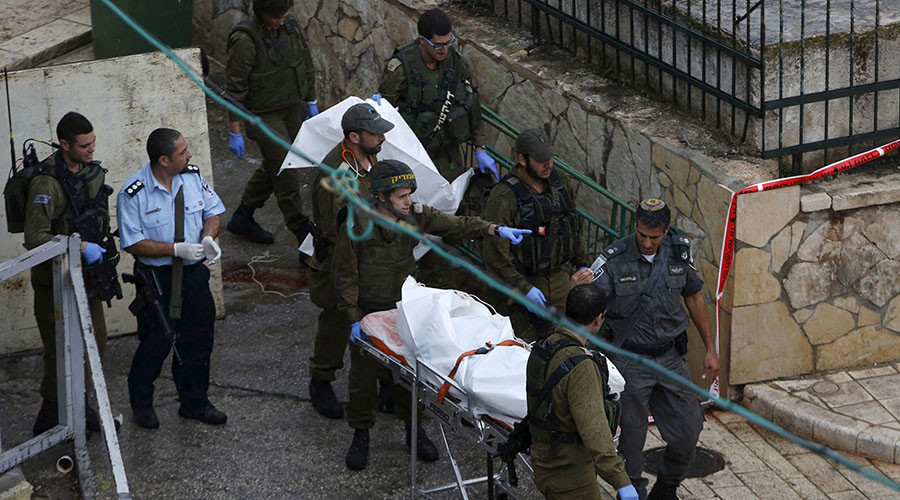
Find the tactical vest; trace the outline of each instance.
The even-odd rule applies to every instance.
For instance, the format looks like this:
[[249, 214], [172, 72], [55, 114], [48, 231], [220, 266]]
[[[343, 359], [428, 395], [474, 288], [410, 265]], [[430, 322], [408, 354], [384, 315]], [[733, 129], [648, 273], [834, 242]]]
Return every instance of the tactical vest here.
[[307, 66], [309, 47], [300, 32], [299, 24], [293, 16], [289, 16], [282, 27], [284, 33], [275, 38], [268, 37], [263, 27], [255, 20], [246, 20], [238, 24], [229, 35], [228, 50], [232, 48], [235, 32], [243, 32], [248, 34], [254, 42], [256, 58], [255, 64], [248, 78], [248, 92], [243, 104], [252, 112], [263, 112], [275, 110], [300, 102], [303, 96], [310, 94], [310, 86], [314, 85], [313, 68]]
[[[454, 49], [450, 49], [447, 58], [442, 64], [449, 69], [442, 74], [427, 67], [420, 54], [417, 39], [396, 48], [393, 57], [401, 61], [407, 79], [407, 92], [400, 110], [402, 116], [426, 148], [433, 151], [462, 143], [470, 139], [474, 128], [479, 127], [481, 120], [481, 109], [476, 86], [468, 80], [464, 80], [461, 71], [461, 57]], [[447, 115], [442, 127], [436, 133], [435, 130], [442, 112]], [[449, 109], [445, 109], [448, 89], [452, 94]]]
[[605, 412], [612, 436], [614, 436], [618, 427], [621, 415], [621, 403], [612, 399], [608, 390], [608, 382], [609, 374], [605, 359], [597, 351], [592, 351], [592, 355], [582, 354], [568, 358], [559, 366], [548, 366], [555, 353], [560, 349], [571, 346], [584, 347], [580, 343], [570, 338], [551, 335], [544, 339], [534, 343], [526, 366], [526, 386], [529, 428], [532, 439], [551, 444], [570, 443], [581, 444], [581, 438], [577, 432], [568, 432], [560, 430], [560, 423], [553, 413], [552, 389], [580, 362], [591, 359], [599, 369], [601, 376]]
[[[407, 276], [416, 274], [416, 262], [413, 256], [413, 248], [417, 245], [417, 240], [402, 234], [391, 232], [380, 232], [377, 228], [373, 234], [358, 244], [358, 305], [364, 308], [378, 310], [393, 309], [401, 298], [402, 285]], [[357, 212], [358, 216], [356, 228], [365, 228], [371, 216]], [[404, 221], [416, 227], [417, 223], [411, 214]]]
[[[97, 160], [83, 166], [79, 173], [72, 173], [66, 166], [60, 152], [42, 161], [42, 173], [53, 176], [61, 185], [66, 193], [68, 201], [63, 217], [51, 221], [51, 232], [55, 234], [72, 235], [80, 226], [83, 240], [99, 243], [102, 238], [109, 234], [108, 198], [113, 192], [111, 188], [105, 185], [105, 170]], [[82, 218], [76, 223], [76, 217]]]
[[533, 233], [523, 236], [522, 242], [512, 248], [514, 263], [518, 271], [525, 275], [548, 275], [560, 270], [565, 263], [571, 260], [575, 253], [577, 230], [577, 217], [571, 197], [562, 183], [555, 169], [547, 180], [551, 189], [539, 194], [532, 194], [522, 180], [511, 174], [507, 174], [499, 182], [509, 187], [516, 196], [520, 217], [518, 227], [522, 229], [530, 229]]

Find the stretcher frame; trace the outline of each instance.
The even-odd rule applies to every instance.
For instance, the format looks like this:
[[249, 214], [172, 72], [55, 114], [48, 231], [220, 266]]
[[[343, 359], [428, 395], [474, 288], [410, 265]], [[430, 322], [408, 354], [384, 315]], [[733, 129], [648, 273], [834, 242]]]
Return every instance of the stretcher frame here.
[[[511, 483], [517, 481], [517, 474], [501, 461], [500, 469], [495, 473], [493, 461], [498, 452], [497, 447], [507, 441], [510, 430], [489, 417], [477, 417], [472, 410], [475, 398], [467, 393], [456, 381], [440, 373], [423, 361], [417, 359], [415, 369], [382, 352], [369, 340], [353, 339], [357, 346], [387, 367], [390, 371], [395, 382], [410, 390], [412, 410], [410, 471], [411, 479], [410, 499], [429, 498], [431, 494], [456, 489], [463, 500], [469, 500], [467, 486], [483, 483], [487, 483], [488, 499], [495, 499], [495, 490], [499, 489], [510, 498], [519, 498], [516, 489]], [[420, 487], [417, 480], [417, 460], [418, 402], [421, 398], [425, 410], [436, 418], [440, 424], [441, 438], [454, 474], [454, 482], [427, 488]], [[454, 457], [445, 432], [445, 427], [450, 429], [453, 433], [469, 440], [486, 453], [486, 476], [464, 479]], [[437, 396], [441, 386], [435, 386], [424, 377], [427, 373], [444, 383], [448, 383], [459, 392], [441, 399]], [[518, 454], [516, 462], [529, 477], [533, 476], [533, 470], [529, 461], [524, 455]]]

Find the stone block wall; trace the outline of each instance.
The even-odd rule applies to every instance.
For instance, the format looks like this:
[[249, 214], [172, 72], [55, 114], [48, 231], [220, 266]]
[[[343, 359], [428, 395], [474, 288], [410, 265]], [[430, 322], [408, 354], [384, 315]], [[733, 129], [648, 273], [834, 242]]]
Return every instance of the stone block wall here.
[[731, 383], [737, 384], [900, 359], [900, 239], [897, 232], [900, 227], [900, 190], [896, 188], [900, 175], [881, 176], [880, 182], [850, 177], [811, 186], [799, 186], [738, 197], [737, 248], [733, 277], [735, 289], [733, 298]]

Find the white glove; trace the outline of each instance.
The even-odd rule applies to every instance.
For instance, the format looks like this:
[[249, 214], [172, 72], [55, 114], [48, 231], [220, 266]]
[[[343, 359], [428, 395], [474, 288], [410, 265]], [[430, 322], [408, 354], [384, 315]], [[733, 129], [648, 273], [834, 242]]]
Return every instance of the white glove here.
[[181, 242], [179, 243], [174, 243], [174, 256], [187, 261], [196, 261], [201, 259], [204, 254], [204, 244]]
[[217, 263], [221, 257], [222, 252], [219, 246], [211, 236], [205, 236], [201, 242], [203, 246], [208, 265], [213, 265]]

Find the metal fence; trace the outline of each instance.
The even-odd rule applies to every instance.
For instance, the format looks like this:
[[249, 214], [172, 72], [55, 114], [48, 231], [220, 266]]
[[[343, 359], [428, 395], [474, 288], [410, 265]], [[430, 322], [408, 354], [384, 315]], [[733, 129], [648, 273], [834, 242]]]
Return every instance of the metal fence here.
[[557, 44], [591, 64], [598, 63], [616, 79], [677, 105], [714, 127], [758, 148], [763, 158], [790, 157], [794, 170], [848, 154], [885, 138], [900, 136], [900, 8], [900, 0], [535, 0], [470, 0], [523, 27], [528, 27], [536, 40]]

